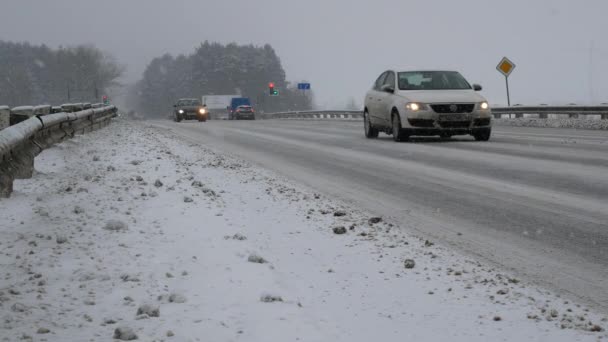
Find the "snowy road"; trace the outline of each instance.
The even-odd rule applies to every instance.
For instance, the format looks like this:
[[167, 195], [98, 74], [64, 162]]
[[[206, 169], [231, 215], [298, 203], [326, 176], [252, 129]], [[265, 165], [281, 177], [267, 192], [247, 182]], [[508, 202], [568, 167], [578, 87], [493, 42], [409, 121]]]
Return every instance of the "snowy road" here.
[[384, 134], [377, 140], [366, 140], [363, 136], [361, 124], [352, 122], [290, 121], [223, 122], [213, 121], [203, 124], [191, 122], [176, 123], [164, 120], [152, 122], [155, 126], [166, 127], [194, 142], [227, 151], [276, 171], [314, 188], [395, 220], [427, 237], [432, 237], [468, 253], [481, 256], [532, 280], [584, 300], [606, 312], [608, 306], [608, 132], [561, 129], [545, 129], [496, 127], [491, 141], [487, 143], [476, 142], [467, 137], [457, 137], [449, 141], [434, 139], [419, 139], [412, 143], [395, 144]]
[[[515, 276], [512, 272], [462, 254], [442, 244], [412, 235], [407, 226], [424, 226], [410, 214], [411, 221], [396, 222], [318, 192], [255, 165], [142, 122], [116, 121], [108, 127], [64, 142], [44, 151], [36, 160], [34, 177], [16, 181], [14, 195], [0, 203], [0, 341], [100, 341], [137, 339], [141, 341], [404, 341], [595, 341], [608, 338], [606, 315]], [[204, 126], [227, 134], [232, 123], [213, 123]], [[462, 229], [451, 236], [464, 242], [470, 231]], [[182, 124], [193, 129], [194, 137], [202, 135], [198, 124]], [[218, 145], [220, 139], [204, 143]]]

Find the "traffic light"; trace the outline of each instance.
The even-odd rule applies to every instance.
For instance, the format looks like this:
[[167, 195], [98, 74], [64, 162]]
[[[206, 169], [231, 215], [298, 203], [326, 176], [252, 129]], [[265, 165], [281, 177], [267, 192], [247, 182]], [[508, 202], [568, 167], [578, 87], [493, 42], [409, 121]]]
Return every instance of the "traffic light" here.
[[102, 98], [103, 104], [108, 105], [109, 103], [109, 99], [107, 95], [104, 95]]
[[271, 81], [268, 85], [269, 89], [269, 95], [272, 96], [278, 96], [279, 94], [278, 89], [277, 91], [274, 87], [274, 83], [272, 82]]

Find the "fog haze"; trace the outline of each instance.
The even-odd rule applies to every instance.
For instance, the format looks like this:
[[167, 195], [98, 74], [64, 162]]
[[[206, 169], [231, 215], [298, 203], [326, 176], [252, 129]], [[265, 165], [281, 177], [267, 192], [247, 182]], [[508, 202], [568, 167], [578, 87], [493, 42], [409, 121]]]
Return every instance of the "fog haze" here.
[[510, 79], [511, 103], [534, 104], [595, 103], [608, 102], [608, 83], [605, 76], [608, 69], [608, 21], [604, 20], [608, 9], [607, 1], [525, 0], [361, 1], [333, 1], [319, 0], [297, 1], [244, 0], [222, 1], [138, 1], [110, 0], [102, 1], [56, 0], [50, 1], [0, 0], [0, 40], [23, 41], [55, 47], [61, 45], [92, 44], [112, 54], [127, 67], [124, 82], [136, 82], [151, 59], [166, 53], [191, 53], [203, 40], [261, 45], [269, 42], [275, 49], [291, 82], [306, 80], [311, 83], [318, 106], [327, 109], [343, 106], [352, 96], [360, 106], [364, 94], [376, 77], [387, 68], [448, 68], [460, 70], [470, 82], [483, 84], [485, 96], [494, 104], [506, 103], [504, 78], [494, 69], [504, 55], [518, 64]]

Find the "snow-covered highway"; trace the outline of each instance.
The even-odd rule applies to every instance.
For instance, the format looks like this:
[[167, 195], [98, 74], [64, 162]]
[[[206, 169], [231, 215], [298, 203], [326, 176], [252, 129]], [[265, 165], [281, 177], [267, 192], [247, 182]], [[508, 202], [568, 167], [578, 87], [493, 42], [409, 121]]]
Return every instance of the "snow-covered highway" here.
[[456, 137], [447, 141], [431, 138], [415, 140], [409, 143], [396, 144], [383, 134], [377, 141], [364, 139], [362, 124], [357, 122], [264, 120], [253, 122], [230, 122], [212, 121], [205, 124], [156, 121], [154, 125], [167, 128], [197, 144], [213, 146], [279, 172], [316, 189], [392, 219], [410, 229], [501, 265], [537, 282], [578, 298], [608, 312], [608, 161], [608, 132], [565, 129], [510, 127], [495, 127], [491, 141], [486, 143], [473, 141], [471, 137]]
[[[0, 199], [0, 341], [105, 341], [110, 340], [173, 341], [365, 341], [595, 341], [608, 338], [606, 313], [529, 281], [535, 277], [520, 277], [520, 268], [506, 269], [486, 260], [507, 264], [525, 253], [547, 267], [556, 266], [512, 239], [503, 238], [504, 248], [486, 255], [488, 246], [499, 245], [489, 223], [485, 234], [475, 234], [476, 226], [451, 213], [446, 203], [457, 189], [463, 202], [471, 204], [477, 195], [489, 201], [494, 190], [513, 197], [517, 184], [494, 185], [498, 180], [479, 176], [480, 184], [488, 189], [474, 196], [461, 190], [475, 172], [461, 172], [453, 165], [451, 174], [461, 177], [432, 210], [415, 201], [417, 195], [408, 191], [395, 196], [394, 190], [404, 189], [405, 179], [378, 190], [361, 173], [376, 168], [370, 161], [383, 161], [385, 168], [402, 168], [421, 180], [409, 189], [432, 184], [419, 174], [426, 170], [439, 183], [446, 174], [436, 165], [413, 159], [403, 163], [405, 150], [470, 146], [465, 150], [486, 149], [492, 146], [459, 141], [439, 144], [395, 144], [390, 140], [360, 141], [356, 125], [273, 122], [234, 122], [180, 123], [115, 120], [109, 127], [60, 143], [37, 156], [33, 178], [15, 181], [15, 191], [9, 199]], [[544, 192], [529, 187], [531, 202], [555, 206], [557, 190]], [[598, 205], [588, 197], [583, 204], [570, 203], [564, 209], [597, 216]], [[538, 225], [523, 236], [542, 238]], [[506, 247], [512, 250], [508, 260], [497, 260]], [[568, 158], [594, 158], [582, 150]], [[591, 264], [583, 254], [580, 268]], [[302, 136], [311, 135], [313, 140], [298, 138], [298, 126]], [[564, 248], [561, 257], [577, 253]], [[507, 220], [496, 207], [497, 220]], [[563, 263], [562, 268], [573, 267], [565, 257]], [[245, 156], [236, 158], [221, 149]], [[287, 178], [267, 168], [290, 174]], [[319, 190], [289, 179], [299, 179]], [[395, 155], [382, 157], [383, 149]], [[600, 159], [594, 167], [603, 167]]]

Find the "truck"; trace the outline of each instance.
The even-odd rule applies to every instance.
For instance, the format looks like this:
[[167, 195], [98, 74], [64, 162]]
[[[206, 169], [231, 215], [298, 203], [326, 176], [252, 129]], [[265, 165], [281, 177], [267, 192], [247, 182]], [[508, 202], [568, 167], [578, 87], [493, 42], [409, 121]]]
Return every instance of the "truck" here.
[[239, 94], [232, 95], [202, 95], [202, 103], [208, 109], [210, 119], [221, 119], [225, 120], [229, 118], [229, 111], [226, 109], [230, 107], [233, 98], [239, 98], [242, 96]]

